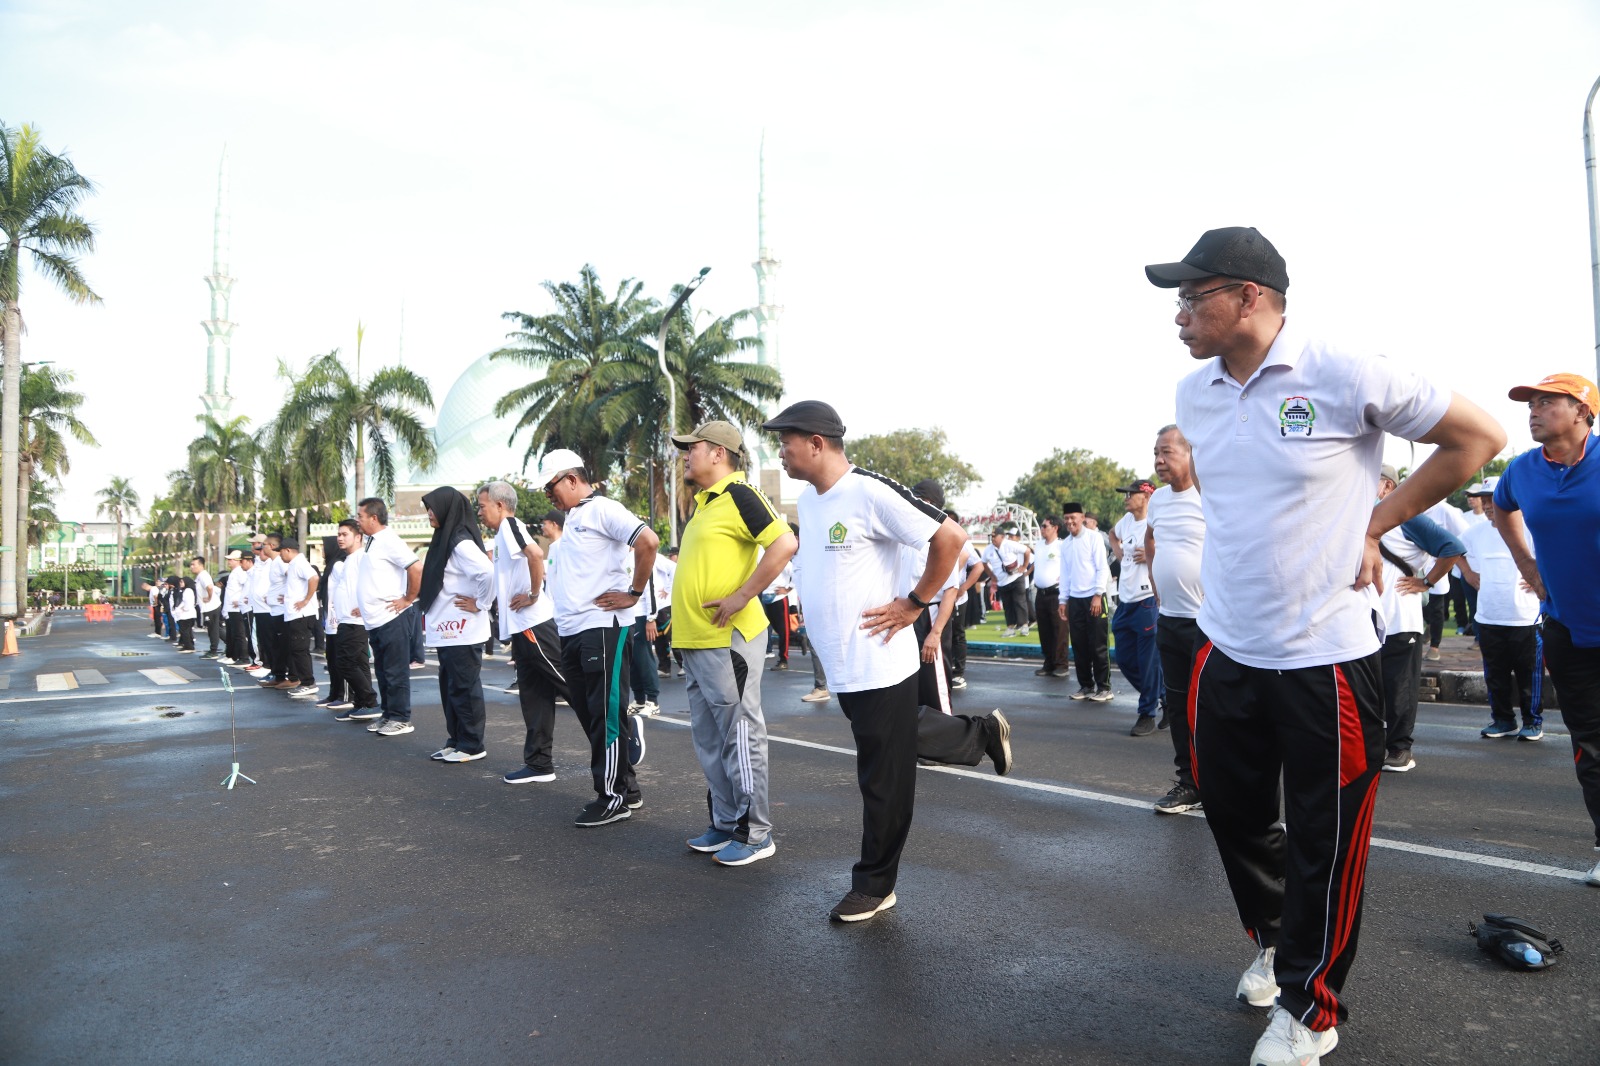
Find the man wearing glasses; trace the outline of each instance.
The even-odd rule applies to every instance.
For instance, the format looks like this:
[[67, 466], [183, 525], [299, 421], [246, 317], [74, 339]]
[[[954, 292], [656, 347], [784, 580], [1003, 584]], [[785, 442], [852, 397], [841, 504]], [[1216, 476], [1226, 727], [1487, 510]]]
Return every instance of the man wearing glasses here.
[[[1340, 993], [1355, 955], [1374, 805], [1385, 740], [1375, 608], [1382, 563], [1379, 538], [1465, 482], [1505, 444], [1505, 433], [1482, 409], [1383, 358], [1308, 337], [1285, 317], [1287, 265], [1272, 244], [1252, 227], [1208, 230], [1181, 261], [1145, 267], [1153, 285], [1178, 289], [1178, 336], [1201, 366], [1177, 386], [1177, 422], [1189, 440], [1205, 521], [1198, 645], [1189, 696], [1194, 775], [1242, 923], [1259, 951], [1236, 990], [1241, 999], [1273, 1010], [1251, 1060], [1253, 1066], [1313, 1066], [1338, 1043], [1335, 1027], [1347, 1015]], [[1401, 486], [1373, 508], [1385, 432], [1437, 448]]]
[[627, 746], [626, 697], [629, 669], [629, 628], [655, 562], [659, 539], [649, 527], [618, 502], [596, 494], [581, 456], [567, 449], [554, 449], [541, 459], [539, 476], [546, 495], [565, 515], [559, 561], [547, 578], [561, 643], [561, 675], [567, 679], [571, 706], [589, 737], [595, 798], [581, 810], [574, 824], [580, 827], [598, 827], [627, 819], [643, 804]]

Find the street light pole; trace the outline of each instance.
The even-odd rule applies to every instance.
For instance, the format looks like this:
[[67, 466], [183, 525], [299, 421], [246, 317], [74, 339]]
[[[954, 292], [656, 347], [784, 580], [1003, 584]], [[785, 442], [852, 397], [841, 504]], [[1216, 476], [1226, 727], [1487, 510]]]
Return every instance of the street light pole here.
[[[676, 431], [676, 393], [675, 382], [667, 366], [665, 346], [666, 335], [670, 321], [703, 281], [711, 268], [705, 267], [684, 287], [673, 303], [662, 317], [657, 339], [658, 364], [661, 372], [666, 379], [669, 393], [669, 408], [667, 418], [667, 432], [670, 438]], [[678, 483], [679, 479], [670, 460], [667, 465], [666, 478], [669, 497], [669, 544], [676, 544], [678, 540]]]
[[1593, 128], [1593, 110], [1595, 99], [1600, 90], [1600, 78], [1597, 78], [1588, 95], [1584, 113], [1583, 129], [1586, 159], [1586, 185], [1587, 189], [1590, 227], [1592, 295], [1594, 310], [1595, 346], [1596, 369], [1600, 372], [1600, 203], [1600, 185], [1597, 185], [1596, 150]]

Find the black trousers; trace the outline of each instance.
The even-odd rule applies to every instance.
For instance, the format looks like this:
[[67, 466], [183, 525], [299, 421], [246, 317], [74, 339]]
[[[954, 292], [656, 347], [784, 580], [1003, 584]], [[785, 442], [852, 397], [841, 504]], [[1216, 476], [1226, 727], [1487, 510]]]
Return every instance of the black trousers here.
[[788, 613], [789, 601], [788, 597], [781, 597], [770, 603], [764, 603], [763, 608], [766, 614], [771, 634], [775, 642], [776, 662], [787, 663], [789, 655], [791, 636], [788, 624]]
[[153, 630], [158, 635], [163, 634], [163, 611], [159, 602], [151, 605], [151, 616], [153, 624]]
[[220, 607], [205, 613], [202, 617], [208, 640], [208, 652], [214, 654], [219, 653], [219, 648], [221, 636], [221, 620]]
[[446, 727], [446, 745], [466, 754], [474, 754], [484, 751], [484, 736], [486, 709], [481, 684], [483, 648], [481, 644], [436, 646], [434, 650], [439, 661], [439, 691]]
[[964, 676], [967, 659], [967, 644], [966, 631], [970, 602], [977, 597], [975, 591], [969, 594], [969, 603], [959, 605], [954, 608], [948, 628], [951, 636], [949, 660], [951, 677]]
[[[1429, 647], [1438, 648], [1442, 640], [1444, 623], [1449, 604], [1449, 591], [1441, 595], [1429, 594], [1423, 609], [1424, 623], [1426, 627]], [[1452, 579], [1446, 577], [1447, 582]]]
[[628, 797], [640, 793], [625, 739], [631, 627], [615, 625], [584, 630], [562, 638], [561, 674], [569, 680], [569, 701], [589, 739], [591, 751], [591, 769], [595, 792], [611, 813], [619, 809]]
[[228, 615], [225, 621], [225, 655], [234, 662], [247, 663], [252, 659], [251, 643], [249, 630], [252, 616], [246, 613], [235, 612]]
[[672, 610], [671, 605], [658, 608], [657, 615], [657, 623], [658, 635], [654, 648], [659, 673], [671, 673], [671, 665], [674, 660], [670, 633]]
[[1020, 576], [1008, 584], [998, 587], [997, 593], [1004, 615], [1006, 627], [1020, 627], [1028, 624], [1026, 580]]
[[368, 635], [364, 625], [347, 623], [339, 625], [336, 633], [329, 638], [328, 660], [330, 679], [330, 699], [340, 694], [334, 690], [334, 685], [341, 685], [344, 699], [361, 709], [377, 707], [378, 701], [370, 672]]
[[[268, 625], [272, 635], [272, 646], [273, 660], [271, 664], [273, 675], [281, 679], [290, 679], [294, 677], [291, 661], [292, 654], [288, 638], [288, 627], [284, 615], [268, 613]], [[309, 653], [309, 642], [307, 648]]]
[[256, 637], [256, 657], [276, 677], [277, 654], [275, 648], [275, 636], [271, 622], [273, 617], [265, 611], [251, 614]]
[[1039, 643], [1043, 654], [1043, 668], [1051, 671], [1066, 664], [1069, 658], [1070, 635], [1068, 626], [1062, 623], [1058, 615], [1058, 586], [1053, 586], [1046, 588], [1035, 588], [1034, 601]]
[[1476, 635], [1474, 620], [1478, 590], [1464, 580], [1459, 580], [1452, 576], [1451, 603], [1458, 630], [1465, 632], [1471, 631]]
[[1543, 637], [1545, 660], [1558, 695], [1563, 718], [1571, 737], [1576, 773], [1586, 806], [1595, 828], [1595, 845], [1600, 848], [1600, 648], [1584, 648], [1574, 645], [1570, 631], [1558, 620], [1547, 617], [1544, 622]]
[[1109, 688], [1108, 618], [1102, 596], [1102, 614], [1097, 618], [1090, 613], [1092, 597], [1069, 597], [1067, 601], [1069, 633], [1076, 673], [1081, 688]]
[[194, 635], [194, 619], [182, 619], [177, 622], [178, 628], [178, 643], [181, 650], [195, 650]]
[[1411, 750], [1418, 706], [1423, 650], [1422, 633], [1395, 633], [1387, 636], [1380, 653], [1383, 706], [1386, 731], [1386, 752], [1393, 753]]
[[1197, 622], [1193, 619], [1159, 615], [1157, 627], [1157, 649], [1161, 661], [1166, 697], [1167, 718], [1175, 755], [1174, 760], [1178, 784], [1191, 788], [1195, 787], [1192, 769], [1191, 733], [1189, 727], [1188, 708], [1191, 674], [1200, 632]]
[[1475, 623], [1483, 662], [1483, 671], [1492, 719], [1497, 722], [1514, 722], [1520, 706], [1523, 726], [1542, 728], [1542, 687], [1544, 668], [1543, 638], [1539, 625], [1509, 626]]
[[1311, 1029], [1324, 1030], [1343, 1021], [1347, 1010], [1339, 995], [1356, 952], [1364, 895], [1364, 878], [1385, 738], [1378, 653], [1342, 664], [1281, 670], [1250, 667], [1234, 661], [1206, 640], [1196, 654], [1189, 706], [1194, 751], [1193, 772], [1241, 921], [1258, 947], [1275, 946], [1279, 1004]]
[[283, 625], [283, 654], [285, 661], [286, 678], [298, 681], [299, 685], [312, 685], [316, 683], [313, 671], [311, 653], [313, 630], [318, 623], [314, 615], [288, 620], [278, 619]]
[[553, 773], [553, 736], [556, 700], [560, 697], [572, 705], [573, 700], [562, 671], [562, 644], [553, 618], [512, 636], [511, 653], [517, 676], [519, 701], [526, 730], [523, 759], [528, 768], [540, 774]]

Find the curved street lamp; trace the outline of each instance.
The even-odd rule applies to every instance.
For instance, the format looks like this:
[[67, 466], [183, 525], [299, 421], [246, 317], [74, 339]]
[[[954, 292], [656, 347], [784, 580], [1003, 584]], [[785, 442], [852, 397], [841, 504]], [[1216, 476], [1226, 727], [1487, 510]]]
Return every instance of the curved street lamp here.
[[[699, 286], [709, 272], [710, 267], [704, 267], [682, 290], [662, 318], [657, 338], [657, 354], [660, 371], [666, 379], [669, 393], [669, 409], [667, 419], [667, 430], [669, 437], [676, 432], [676, 395], [675, 382], [670, 373], [666, 361], [665, 342], [668, 326], [672, 318]], [[678, 483], [680, 479], [669, 461], [666, 479], [669, 493], [669, 544], [678, 543]]]

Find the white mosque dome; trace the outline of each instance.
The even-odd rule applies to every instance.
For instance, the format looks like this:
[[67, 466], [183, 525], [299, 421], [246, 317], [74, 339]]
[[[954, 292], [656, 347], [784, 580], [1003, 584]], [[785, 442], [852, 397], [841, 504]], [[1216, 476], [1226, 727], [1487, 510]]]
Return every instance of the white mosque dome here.
[[487, 478], [521, 471], [529, 437], [524, 432], [515, 445], [507, 445], [519, 415], [515, 412], [499, 418], [492, 412], [501, 398], [539, 376], [533, 369], [509, 359], [492, 360], [487, 354], [470, 365], [454, 382], [440, 407], [434, 432], [437, 460], [433, 470], [419, 476], [431, 484], [478, 484]]

